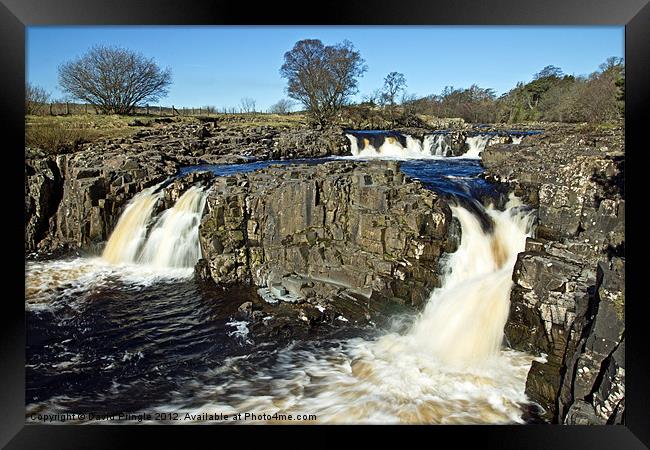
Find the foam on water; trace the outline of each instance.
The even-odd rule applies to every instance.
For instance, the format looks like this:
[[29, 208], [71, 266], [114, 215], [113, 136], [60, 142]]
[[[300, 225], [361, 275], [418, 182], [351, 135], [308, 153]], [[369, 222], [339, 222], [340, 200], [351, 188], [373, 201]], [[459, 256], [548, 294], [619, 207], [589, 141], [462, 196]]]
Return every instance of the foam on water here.
[[529, 402], [524, 393], [527, 374], [534, 357], [502, 348], [503, 330], [508, 311], [512, 269], [518, 252], [523, 250], [526, 237], [532, 232], [532, 215], [511, 197], [504, 212], [489, 208], [485, 211], [494, 222], [493, 231], [485, 231], [472, 213], [459, 206], [453, 207], [453, 215], [462, 223], [461, 247], [446, 260], [448, 270], [441, 287], [433, 292], [424, 311], [404, 334], [389, 333], [375, 340], [353, 339], [321, 347], [314, 344], [292, 344], [278, 352], [272, 364], [262, 366], [245, 377], [236, 375], [246, 359], [237, 362], [227, 361], [219, 371], [219, 382], [213, 382], [211, 373], [204, 373], [190, 399], [180, 392], [160, 410], [171, 407], [182, 413], [202, 414], [217, 411], [226, 413], [247, 412], [271, 414], [317, 414], [319, 423], [432, 423], [440, 424], [522, 423], [521, 406]]

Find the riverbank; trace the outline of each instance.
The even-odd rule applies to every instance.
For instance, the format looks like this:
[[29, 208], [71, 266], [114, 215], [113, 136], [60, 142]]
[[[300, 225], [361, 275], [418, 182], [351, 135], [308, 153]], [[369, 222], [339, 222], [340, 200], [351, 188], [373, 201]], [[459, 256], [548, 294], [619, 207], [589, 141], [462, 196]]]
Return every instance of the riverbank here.
[[[239, 319], [248, 321], [254, 333], [288, 337], [309, 336], [311, 326], [373, 323], [390, 315], [395, 306], [420, 310], [440, 285], [441, 256], [454, 251], [462, 234], [452, 220], [448, 201], [437, 194], [435, 185], [425, 186], [404, 175], [397, 162], [336, 161], [324, 164], [268, 168], [260, 171], [212, 179], [211, 174], [192, 174], [164, 186], [163, 208], [170, 208], [188, 188], [202, 180], [210, 186], [199, 234], [203, 256], [196, 269], [200, 279], [221, 286], [249, 285], [266, 291], [236, 305]], [[511, 348], [546, 357], [533, 362], [526, 384], [526, 395], [545, 409], [538, 414], [546, 421], [566, 423], [619, 423], [624, 409], [624, 316], [624, 194], [622, 180], [624, 150], [620, 129], [546, 125], [543, 134], [529, 135], [514, 143], [511, 128], [481, 127], [452, 131], [449, 141], [453, 157], [468, 152], [467, 137], [495, 135], [473, 150], [486, 168], [485, 178], [517, 194], [538, 211], [537, 237], [527, 239], [525, 251], [516, 257], [510, 314], [504, 330]], [[319, 130], [260, 124], [235, 126], [207, 120], [194, 123], [165, 123], [145, 127], [130, 136], [101, 140], [73, 153], [26, 159], [26, 253], [31, 257], [75, 253], [99, 255], [129, 201], [145, 189], [174, 178], [182, 167], [273, 159], [354, 155], [353, 146], [344, 129]], [[373, 157], [383, 158], [390, 135], [375, 135], [365, 146]], [[399, 130], [404, 138], [416, 139], [421, 152], [428, 129]], [[264, 296], [292, 298], [295, 302], [280, 301], [282, 314], [262, 300]], [[537, 123], [516, 130], [539, 130]]]
[[489, 179], [509, 184], [514, 191], [538, 210], [537, 237], [527, 241], [526, 251], [520, 254], [513, 275], [515, 285], [512, 292], [510, 317], [505, 330], [509, 344], [514, 348], [548, 356], [545, 363], [534, 362], [528, 377], [526, 393], [546, 410], [542, 415], [549, 421], [571, 424], [595, 424], [620, 423], [624, 420], [625, 398], [625, 211], [623, 134], [621, 129], [578, 129], [560, 126], [546, 129], [544, 135], [532, 136], [516, 148], [505, 145], [488, 147], [481, 158]]

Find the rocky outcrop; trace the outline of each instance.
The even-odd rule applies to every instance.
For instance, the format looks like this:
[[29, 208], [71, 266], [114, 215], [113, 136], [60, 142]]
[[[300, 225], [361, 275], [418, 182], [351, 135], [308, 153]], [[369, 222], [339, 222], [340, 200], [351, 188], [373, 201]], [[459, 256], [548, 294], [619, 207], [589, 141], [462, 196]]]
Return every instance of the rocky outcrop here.
[[509, 145], [489, 146], [481, 156], [489, 179], [511, 184], [515, 192], [538, 209], [539, 222], [535, 239], [527, 240], [526, 251], [520, 254], [513, 274], [514, 286], [511, 296], [511, 311], [505, 333], [512, 347], [538, 354], [546, 354], [546, 363], [534, 362], [528, 375], [526, 394], [543, 408], [542, 417], [548, 421], [579, 424], [621, 423], [624, 409], [624, 257], [624, 191], [623, 187], [624, 155], [621, 130], [604, 131], [557, 127], [541, 135], [528, 137], [519, 146]]
[[307, 303], [324, 307], [332, 301], [348, 305], [350, 317], [370, 319], [374, 312], [391, 303], [423, 304], [433, 288], [439, 285], [438, 259], [443, 252], [454, 251], [454, 241], [450, 234], [451, 213], [449, 207], [434, 193], [425, 189], [417, 181], [409, 182], [399, 170], [398, 162], [378, 162], [369, 163], [334, 162], [317, 165], [302, 165], [274, 167], [252, 173], [216, 179], [206, 204], [206, 211], [200, 227], [200, 238], [205, 260], [199, 264], [201, 276], [222, 285], [249, 283], [262, 288], [260, 294], [271, 302]]
[[280, 132], [268, 159], [286, 158], [327, 157], [325, 156], [350, 154], [349, 147], [349, 143], [345, 137], [342, 130], [337, 128], [332, 128], [323, 130], [297, 130]]
[[25, 167], [25, 212], [26, 216], [25, 245], [26, 254], [60, 252], [79, 249], [89, 249], [106, 240], [124, 207], [135, 194], [143, 189], [175, 175], [181, 167], [200, 164], [239, 163], [257, 159], [311, 157], [338, 154], [346, 150], [344, 137], [341, 131], [334, 129], [318, 131], [299, 128], [260, 126], [239, 128], [220, 127], [216, 121], [205, 121], [193, 123], [177, 123], [173, 122], [148, 127], [127, 138], [107, 139], [86, 145], [82, 151], [50, 157], [31, 150], [27, 155]]
[[26, 161], [25, 168], [25, 246], [28, 251], [33, 251], [42, 240], [55, 228], [51, 220], [56, 213], [63, 192], [63, 181], [58, 167], [54, 158], [44, 158], [38, 160]]
[[[34, 168], [34, 174], [26, 178], [26, 209], [29, 214], [26, 230], [26, 253], [37, 253], [55, 252], [78, 249], [90, 249], [106, 240], [124, 207], [133, 196], [145, 188], [163, 181], [176, 173], [178, 162], [153, 151], [140, 153], [122, 147], [108, 148], [102, 152], [90, 150], [27, 162], [25, 167]], [[38, 201], [34, 200], [46, 196], [48, 202]], [[47, 232], [43, 233], [43, 223], [47, 223]]]
[[315, 130], [304, 127], [291, 127], [283, 125], [245, 125], [221, 124], [218, 120], [189, 123], [171, 123], [144, 129], [127, 138], [104, 141], [98, 147], [111, 147], [116, 145], [146, 151], [154, 150], [173, 158], [183, 165], [246, 162], [252, 160], [307, 158], [342, 154], [349, 150], [341, 129], [335, 128]]

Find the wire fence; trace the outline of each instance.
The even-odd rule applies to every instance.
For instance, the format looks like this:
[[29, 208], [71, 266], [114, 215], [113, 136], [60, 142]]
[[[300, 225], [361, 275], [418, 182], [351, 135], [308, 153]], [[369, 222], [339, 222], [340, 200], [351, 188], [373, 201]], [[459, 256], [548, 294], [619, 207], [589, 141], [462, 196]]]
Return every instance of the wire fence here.
[[[167, 117], [180, 116], [200, 116], [222, 114], [264, 114], [267, 112], [251, 109], [246, 109], [235, 107], [228, 107], [218, 108], [213, 106], [191, 107], [181, 107], [157, 105], [145, 105], [134, 108], [132, 115], [146, 115]], [[30, 104], [28, 114], [44, 116], [81, 115], [85, 114], [92, 115], [98, 115], [103, 114], [99, 109], [94, 106], [89, 104], [85, 104], [61, 102], [53, 102], [49, 103]]]

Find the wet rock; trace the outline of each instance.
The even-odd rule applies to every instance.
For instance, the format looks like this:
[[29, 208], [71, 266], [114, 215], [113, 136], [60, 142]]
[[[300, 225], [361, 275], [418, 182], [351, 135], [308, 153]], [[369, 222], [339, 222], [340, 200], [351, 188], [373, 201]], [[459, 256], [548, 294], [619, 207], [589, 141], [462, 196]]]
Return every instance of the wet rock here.
[[44, 240], [53, 229], [56, 212], [62, 195], [63, 187], [63, 181], [58, 166], [53, 158], [45, 158], [26, 162], [25, 170], [25, 249], [28, 254], [39, 249], [38, 244]]
[[[421, 306], [440, 279], [438, 257], [453, 248], [448, 231], [451, 215], [449, 208], [436, 194], [415, 183], [407, 182], [395, 162], [378, 162], [364, 163], [333, 162], [316, 166], [308, 165], [270, 168], [252, 173], [215, 179], [200, 229], [200, 237], [211, 280], [219, 284], [248, 283], [268, 289], [271, 295], [285, 302], [315, 301], [348, 295], [350, 304], [361, 305], [352, 315], [365, 319], [373, 305], [399, 298], [407, 305]], [[404, 214], [406, 204], [410, 214]]]
[[486, 178], [509, 183], [516, 193], [538, 208], [538, 226], [535, 239], [529, 239], [525, 251], [519, 255], [514, 272], [510, 315], [504, 331], [513, 348], [546, 355], [546, 363], [534, 362], [527, 377], [526, 394], [545, 410], [541, 415], [547, 421], [571, 424], [592, 424], [619, 423], [624, 411], [624, 361], [619, 350], [624, 344], [624, 230], [623, 149], [621, 129], [604, 131], [584, 130], [574, 126], [555, 126], [540, 135], [527, 137], [519, 146], [495, 145], [486, 148], [481, 159], [487, 170]]

